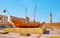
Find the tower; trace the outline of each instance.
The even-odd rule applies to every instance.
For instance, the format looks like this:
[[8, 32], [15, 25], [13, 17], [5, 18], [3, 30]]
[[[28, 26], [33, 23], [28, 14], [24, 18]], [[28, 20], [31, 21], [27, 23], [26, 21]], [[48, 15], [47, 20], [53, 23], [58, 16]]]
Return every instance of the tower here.
[[52, 13], [50, 11], [50, 23], [52, 23]]

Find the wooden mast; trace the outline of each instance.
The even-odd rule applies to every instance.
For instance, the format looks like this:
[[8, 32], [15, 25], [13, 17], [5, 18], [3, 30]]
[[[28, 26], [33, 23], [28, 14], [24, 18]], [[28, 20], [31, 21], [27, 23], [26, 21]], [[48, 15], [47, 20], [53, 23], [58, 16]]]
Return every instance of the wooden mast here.
[[25, 17], [27, 17], [27, 7], [26, 10]]
[[36, 14], [36, 10], [37, 6], [35, 5], [34, 16], [34, 21], [35, 23]]

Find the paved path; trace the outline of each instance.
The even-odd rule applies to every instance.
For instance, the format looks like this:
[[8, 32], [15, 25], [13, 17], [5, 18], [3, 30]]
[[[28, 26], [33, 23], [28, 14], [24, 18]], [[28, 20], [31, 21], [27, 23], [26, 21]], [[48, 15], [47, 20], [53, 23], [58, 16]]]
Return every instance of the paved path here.
[[0, 38], [35, 38], [40, 34], [31, 34], [31, 36], [23, 36], [18, 33], [10, 33], [8, 34], [0, 34]]

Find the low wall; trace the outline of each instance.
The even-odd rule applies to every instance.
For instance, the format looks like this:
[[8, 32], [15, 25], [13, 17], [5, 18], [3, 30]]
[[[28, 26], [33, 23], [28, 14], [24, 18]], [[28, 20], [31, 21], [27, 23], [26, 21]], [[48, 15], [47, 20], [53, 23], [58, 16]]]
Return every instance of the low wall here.
[[38, 34], [43, 34], [45, 31], [45, 29], [41, 28], [4, 28], [3, 30], [6, 32], [11, 32], [22, 33], [27, 33]]

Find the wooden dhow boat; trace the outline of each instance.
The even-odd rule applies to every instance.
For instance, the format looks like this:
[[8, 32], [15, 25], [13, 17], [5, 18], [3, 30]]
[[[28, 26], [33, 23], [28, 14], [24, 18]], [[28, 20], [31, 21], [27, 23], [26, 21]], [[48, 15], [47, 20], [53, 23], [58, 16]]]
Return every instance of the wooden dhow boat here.
[[14, 23], [15, 26], [21, 28], [37, 28], [43, 25], [44, 23], [44, 21], [41, 25], [40, 22], [38, 22], [34, 21], [36, 22], [33, 21], [31, 22], [28, 17], [24, 18], [19, 18], [12, 16], [10, 16], [10, 21], [11, 19], [12, 23]]

